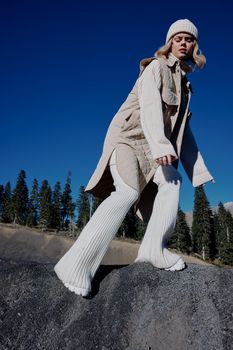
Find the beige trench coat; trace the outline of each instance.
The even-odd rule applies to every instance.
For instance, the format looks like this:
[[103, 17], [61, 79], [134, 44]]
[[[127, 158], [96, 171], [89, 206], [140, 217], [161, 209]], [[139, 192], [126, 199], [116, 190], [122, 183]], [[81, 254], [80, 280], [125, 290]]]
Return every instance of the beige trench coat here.
[[[157, 186], [152, 180], [158, 165], [154, 160], [153, 152], [143, 132], [140, 119], [141, 109], [139, 94], [139, 89], [140, 81], [143, 77], [143, 72], [155, 59], [159, 60], [162, 84], [161, 89], [161, 97], [163, 113], [163, 123], [164, 133], [166, 137], [173, 146], [173, 155], [177, 156], [177, 160], [172, 164], [177, 168], [180, 159], [189, 178], [194, 186], [198, 186], [209, 181], [213, 178], [207, 169], [196, 143], [189, 124], [189, 120], [191, 116], [189, 109], [189, 104], [192, 91], [190, 82], [186, 78], [181, 80], [181, 72], [180, 61], [175, 59], [173, 55], [169, 55], [168, 59], [159, 58], [153, 57], [141, 60], [140, 65], [140, 74], [133, 88], [124, 102], [110, 123], [104, 142], [103, 151], [96, 168], [85, 189], [86, 192], [90, 192], [95, 196], [103, 199], [109, 196], [114, 189], [112, 177], [110, 171], [109, 160], [114, 149], [116, 149], [116, 160], [118, 171], [124, 182], [138, 191], [140, 195], [134, 207], [136, 213], [141, 220], [148, 223], [152, 210], [153, 204], [157, 191]], [[159, 139], [157, 144], [163, 155], [167, 154], [164, 144], [159, 145]], [[156, 118], [156, 114], [152, 116], [149, 112], [147, 118]]]

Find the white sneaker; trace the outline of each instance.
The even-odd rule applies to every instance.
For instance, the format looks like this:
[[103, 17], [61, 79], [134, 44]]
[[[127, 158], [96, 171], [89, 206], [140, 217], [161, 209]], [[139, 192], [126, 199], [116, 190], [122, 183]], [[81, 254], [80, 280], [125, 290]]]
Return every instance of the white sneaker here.
[[91, 292], [90, 291], [86, 289], [73, 286], [67, 283], [65, 283], [65, 286], [71, 291], [78, 295], [81, 295], [83, 297], [87, 297], [89, 296]]
[[174, 265], [169, 268], [165, 268], [165, 270], [170, 271], [175, 271], [182, 270], [186, 267], [185, 263], [181, 257]]

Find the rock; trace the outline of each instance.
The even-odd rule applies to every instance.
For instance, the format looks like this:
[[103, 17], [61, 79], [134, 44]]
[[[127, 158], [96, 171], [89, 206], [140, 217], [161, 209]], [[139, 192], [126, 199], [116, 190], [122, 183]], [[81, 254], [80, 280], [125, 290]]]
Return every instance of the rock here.
[[101, 266], [93, 281], [93, 299], [86, 299], [76, 295], [68, 290], [57, 277], [53, 269], [54, 264], [43, 264], [28, 262], [19, 262], [0, 260], [0, 349], [34, 350], [38, 349], [92, 350], [147, 350], [200, 349], [211, 350], [232, 349], [233, 339], [233, 269], [225, 269], [220, 267], [189, 264], [185, 270], [178, 272], [173, 272], [161, 270], [154, 267], [149, 263], [136, 263], [119, 268], [118, 266]]

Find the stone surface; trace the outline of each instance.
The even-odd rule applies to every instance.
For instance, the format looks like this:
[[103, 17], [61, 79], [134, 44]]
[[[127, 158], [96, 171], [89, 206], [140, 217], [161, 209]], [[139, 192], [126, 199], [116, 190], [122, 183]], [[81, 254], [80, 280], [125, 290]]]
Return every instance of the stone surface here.
[[95, 349], [106, 350], [161, 350], [186, 349], [225, 350], [232, 349], [233, 339], [233, 269], [226, 269], [220, 267], [188, 264], [186, 269], [180, 272], [173, 272], [161, 270], [154, 267], [149, 263], [135, 263], [124, 267], [112, 266], [101, 266], [97, 273], [93, 282], [93, 299], [85, 299], [69, 291], [56, 276], [53, 270], [54, 264], [43, 264], [28, 262], [19, 262], [0, 260], [0, 350], [46, 349], [89, 350]]

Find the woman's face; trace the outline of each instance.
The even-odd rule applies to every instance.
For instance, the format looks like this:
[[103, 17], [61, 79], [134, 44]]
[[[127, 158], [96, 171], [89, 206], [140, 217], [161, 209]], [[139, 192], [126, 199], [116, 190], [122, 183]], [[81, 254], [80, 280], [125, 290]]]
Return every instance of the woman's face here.
[[194, 41], [194, 37], [191, 35], [190, 34], [181, 32], [182, 33], [177, 33], [172, 39], [171, 51], [178, 59], [183, 60], [184, 60], [190, 57], [192, 54], [195, 42]]

